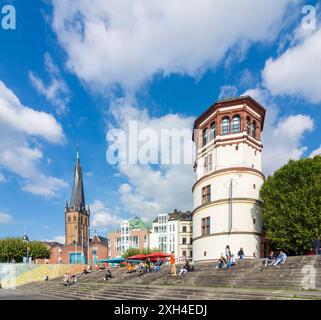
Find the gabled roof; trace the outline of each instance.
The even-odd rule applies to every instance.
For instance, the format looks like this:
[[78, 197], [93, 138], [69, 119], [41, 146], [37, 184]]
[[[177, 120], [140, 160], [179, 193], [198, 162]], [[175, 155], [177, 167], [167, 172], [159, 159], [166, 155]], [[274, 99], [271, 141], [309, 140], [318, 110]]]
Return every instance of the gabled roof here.
[[90, 244], [92, 241], [93, 243], [96, 237], [97, 241], [103, 244], [106, 244], [107, 246], [108, 240], [108, 239], [102, 236], [95, 234], [91, 240], [90, 238]]

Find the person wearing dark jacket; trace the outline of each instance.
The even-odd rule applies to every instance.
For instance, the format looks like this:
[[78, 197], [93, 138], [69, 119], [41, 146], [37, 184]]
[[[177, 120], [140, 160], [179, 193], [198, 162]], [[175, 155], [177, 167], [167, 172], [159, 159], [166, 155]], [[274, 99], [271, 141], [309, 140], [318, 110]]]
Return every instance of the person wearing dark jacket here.
[[244, 251], [243, 248], [240, 248], [239, 253], [238, 251], [239, 260], [243, 260], [245, 257]]
[[313, 248], [316, 255], [320, 254], [320, 240], [318, 239], [314, 239], [313, 242]]

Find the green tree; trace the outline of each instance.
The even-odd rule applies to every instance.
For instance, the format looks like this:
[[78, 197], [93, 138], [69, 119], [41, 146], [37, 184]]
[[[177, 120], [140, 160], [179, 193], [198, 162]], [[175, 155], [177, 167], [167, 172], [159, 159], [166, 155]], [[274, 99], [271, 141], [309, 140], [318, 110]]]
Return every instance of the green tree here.
[[321, 157], [317, 156], [313, 158], [308, 158], [297, 161], [292, 160], [273, 174], [267, 178], [260, 191], [260, 195], [264, 205], [263, 214], [264, 221], [267, 237], [272, 247], [283, 249], [291, 254], [296, 254], [311, 249], [313, 238], [320, 237], [321, 231]]
[[33, 259], [44, 258], [49, 258], [49, 250], [45, 244], [41, 242], [37, 241], [32, 241], [28, 243], [24, 242], [21, 238], [13, 238], [7, 237], [9, 238], [0, 239], [0, 262], [11, 262], [13, 259], [16, 262], [22, 262], [25, 255], [26, 257], [27, 247], [29, 256]]

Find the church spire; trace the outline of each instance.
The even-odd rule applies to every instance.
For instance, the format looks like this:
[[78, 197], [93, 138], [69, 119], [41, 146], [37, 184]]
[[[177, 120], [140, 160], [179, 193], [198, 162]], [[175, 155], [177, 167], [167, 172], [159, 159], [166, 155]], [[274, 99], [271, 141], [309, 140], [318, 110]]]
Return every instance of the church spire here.
[[82, 167], [81, 169], [80, 160], [78, 147], [77, 145], [76, 161], [74, 169], [74, 178], [73, 187], [70, 205], [70, 209], [73, 211], [84, 211], [86, 210], [85, 205], [85, 200], [83, 182]]

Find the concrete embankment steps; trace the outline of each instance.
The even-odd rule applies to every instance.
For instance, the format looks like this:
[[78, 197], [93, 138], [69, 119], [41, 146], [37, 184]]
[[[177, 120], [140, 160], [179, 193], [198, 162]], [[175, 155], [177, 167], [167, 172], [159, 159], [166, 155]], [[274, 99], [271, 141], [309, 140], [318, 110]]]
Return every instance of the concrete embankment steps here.
[[[103, 281], [104, 271], [97, 271], [91, 274], [78, 276], [78, 282], [70, 287], [64, 287], [60, 279], [54, 279], [47, 282], [35, 283], [25, 285], [23, 289], [67, 299], [105, 299], [109, 300], [122, 299], [163, 299], [167, 300], [172, 299], [188, 300], [193, 299], [297, 299], [321, 299], [321, 256], [301, 256], [299, 257], [289, 257], [286, 264], [274, 267], [263, 267], [263, 259], [245, 260], [230, 269], [215, 269], [215, 263], [200, 263], [195, 265], [195, 272], [190, 272], [181, 276], [174, 277], [170, 276], [170, 270], [168, 266], [163, 267], [160, 272], [147, 274], [139, 277], [135, 273], [131, 274], [126, 273], [124, 269], [113, 270], [113, 280]], [[313, 269], [317, 291], [302, 291], [302, 282], [306, 275], [301, 269], [306, 266]]]

